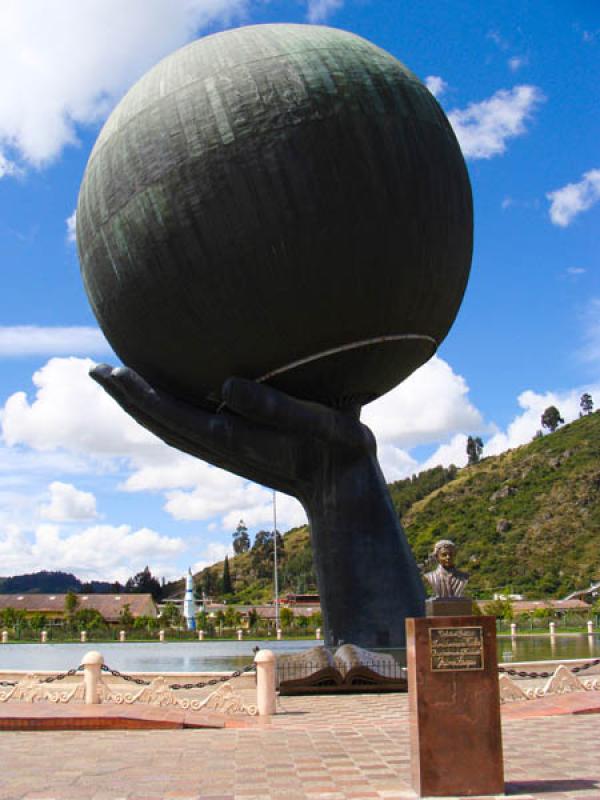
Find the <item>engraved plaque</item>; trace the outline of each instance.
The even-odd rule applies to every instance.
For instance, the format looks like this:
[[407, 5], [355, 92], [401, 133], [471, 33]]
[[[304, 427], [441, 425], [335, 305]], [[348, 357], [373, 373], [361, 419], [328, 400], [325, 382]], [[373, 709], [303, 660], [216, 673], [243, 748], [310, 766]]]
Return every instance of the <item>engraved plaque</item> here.
[[432, 671], [464, 671], [483, 670], [484, 666], [483, 639], [482, 627], [475, 626], [471, 627], [429, 628], [431, 664]]

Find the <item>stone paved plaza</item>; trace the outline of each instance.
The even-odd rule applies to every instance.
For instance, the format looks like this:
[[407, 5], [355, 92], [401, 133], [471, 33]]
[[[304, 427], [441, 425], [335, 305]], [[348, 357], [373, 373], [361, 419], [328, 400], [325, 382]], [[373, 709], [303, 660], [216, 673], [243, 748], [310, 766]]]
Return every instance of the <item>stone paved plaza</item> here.
[[[211, 730], [45, 732], [6, 732], [0, 734], [0, 800], [139, 800], [155, 798], [174, 800], [260, 800], [269, 798], [285, 800], [333, 800], [377, 798], [395, 800], [410, 798], [407, 695], [280, 698], [280, 713], [270, 722], [253, 719], [246, 727]], [[507, 720], [503, 721], [507, 794], [523, 800], [600, 800], [600, 717], [597, 713]]]

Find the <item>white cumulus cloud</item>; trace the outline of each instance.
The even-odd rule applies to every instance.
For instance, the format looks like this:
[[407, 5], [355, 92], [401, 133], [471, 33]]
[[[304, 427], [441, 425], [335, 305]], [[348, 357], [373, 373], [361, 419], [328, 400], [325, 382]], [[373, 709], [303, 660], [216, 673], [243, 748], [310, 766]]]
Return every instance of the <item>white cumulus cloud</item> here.
[[417, 471], [430, 469], [439, 465], [446, 467], [453, 465], [460, 467], [466, 466], [467, 460], [466, 448], [468, 436], [462, 433], [454, 436], [447, 442], [439, 446], [431, 456], [424, 462], [419, 467]]
[[50, 500], [48, 504], [41, 507], [40, 516], [45, 519], [57, 522], [94, 519], [98, 516], [96, 508], [96, 499], [93, 493], [79, 490], [74, 485], [55, 480], [49, 485]]
[[440, 76], [430, 75], [425, 78], [425, 83], [430, 92], [437, 98], [438, 98], [447, 91], [448, 85]]
[[0, 559], [5, 574], [14, 574], [44, 569], [70, 571], [85, 580], [99, 579], [124, 581], [148, 564], [154, 574], [171, 576], [173, 570], [167, 564], [186, 548], [181, 538], [164, 536], [148, 528], [133, 529], [130, 525], [95, 525], [64, 535], [59, 525], [45, 523], [37, 526], [31, 534], [14, 525], [8, 525], [0, 530]]
[[600, 200], [600, 169], [592, 169], [584, 174], [578, 183], [570, 183], [561, 188], [547, 193], [546, 197], [550, 200], [549, 216], [553, 224], [562, 227], [567, 227], [578, 214], [588, 210]]
[[88, 354], [110, 354], [112, 351], [101, 331], [97, 328], [89, 326], [49, 327], [30, 325], [20, 325], [18, 326], [0, 326], [0, 357], [9, 358], [17, 358], [31, 356], [42, 356]]
[[62, 449], [85, 457], [102, 458], [148, 453], [158, 448], [168, 448], [135, 422], [87, 375], [93, 363], [90, 359], [73, 358], [52, 358], [32, 376], [36, 391], [35, 396], [31, 401], [23, 391], [9, 396], [1, 413], [2, 429], [5, 443], [10, 446], [24, 445], [40, 452]]
[[35, 0], [5, 0], [2, 4], [0, 32], [0, 73], [7, 78], [0, 83], [0, 175], [13, 173], [19, 164], [41, 166], [56, 158], [66, 145], [77, 143], [77, 126], [99, 122], [125, 90], [152, 65], [214, 23], [227, 24], [242, 16], [247, 6], [247, 0], [87, 0], [62, 0], [52, 3]]
[[468, 399], [468, 387], [463, 377], [455, 373], [443, 359], [435, 356], [392, 391], [365, 407], [361, 419], [372, 429], [380, 443], [392, 443], [397, 446], [407, 448], [440, 440], [449, 434], [467, 429], [479, 430], [484, 426], [481, 414]]
[[343, 6], [345, 0], [307, 0], [307, 18], [310, 23], [319, 23], [324, 21]]
[[600, 392], [600, 384], [595, 384], [588, 387], [561, 391], [551, 391], [540, 393], [528, 389], [518, 396], [518, 405], [524, 410], [515, 416], [505, 431], [499, 431], [485, 442], [484, 455], [496, 455], [510, 448], [517, 447], [530, 441], [538, 430], [542, 429], [541, 422], [541, 417], [545, 409], [552, 405], [558, 408], [565, 422], [570, 422], [578, 418], [580, 411], [580, 399], [583, 392], [587, 392], [597, 396]]
[[194, 574], [209, 566], [211, 566], [215, 563], [223, 560], [227, 556], [231, 557], [234, 553], [231, 544], [225, 544], [218, 542], [209, 542], [203, 549], [200, 559], [191, 565], [192, 571]]
[[66, 219], [67, 235], [67, 241], [71, 243], [76, 243], [76, 210], [74, 210], [72, 214]]
[[526, 124], [544, 98], [540, 88], [530, 85], [518, 85], [509, 90], [499, 90], [491, 97], [478, 103], [471, 103], [464, 109], [454, 109], [448, 115], [466, 158], [477, 159], [485, 159], [505, 153], [507, 140], [522, 135], [526, 132]]
[[361, 419], [375, 432], [379, 445], [379, 459], [387, 480], [397, 480], [415, 472], [421, 468], [408, 451], [415, 446], [444, 440], [447, 436], [466, 431], [481, 431], [485, 426], [481, 415], [468, 398], [468, 387], [463, 377], [455, 373], [443, 359], [435, 356], [394, 390], [365, 407]]

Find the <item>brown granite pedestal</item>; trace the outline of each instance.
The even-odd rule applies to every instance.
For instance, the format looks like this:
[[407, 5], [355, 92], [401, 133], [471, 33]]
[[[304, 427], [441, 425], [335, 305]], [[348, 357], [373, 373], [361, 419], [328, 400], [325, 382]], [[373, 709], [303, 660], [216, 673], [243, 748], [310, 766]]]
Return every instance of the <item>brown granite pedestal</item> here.
[[412, 786], [419, 797], [465, 796], [503, 794], [504, 783], [496, 645], [496, 622], [494, 617], [463, 616], [459, 617], [434, 617], [407, 619], [407, 662], [409, 695]]

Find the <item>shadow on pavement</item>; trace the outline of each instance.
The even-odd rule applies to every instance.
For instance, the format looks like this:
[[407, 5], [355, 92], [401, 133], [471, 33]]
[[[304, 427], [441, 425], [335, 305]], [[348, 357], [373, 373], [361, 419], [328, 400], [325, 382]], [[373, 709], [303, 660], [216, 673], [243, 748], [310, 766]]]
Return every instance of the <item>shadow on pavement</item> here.
[[597, 780], [589, 779], [552, 779], [548, 780], [536, 780], [512, 782], [507, 782], [505, 786], [505, 792], [509, 795], [529, 794], [538, 793], [538, 794], [560, 792], [569, 792], [581, 790], [588, 790], [600, 788], [600, 785]]

